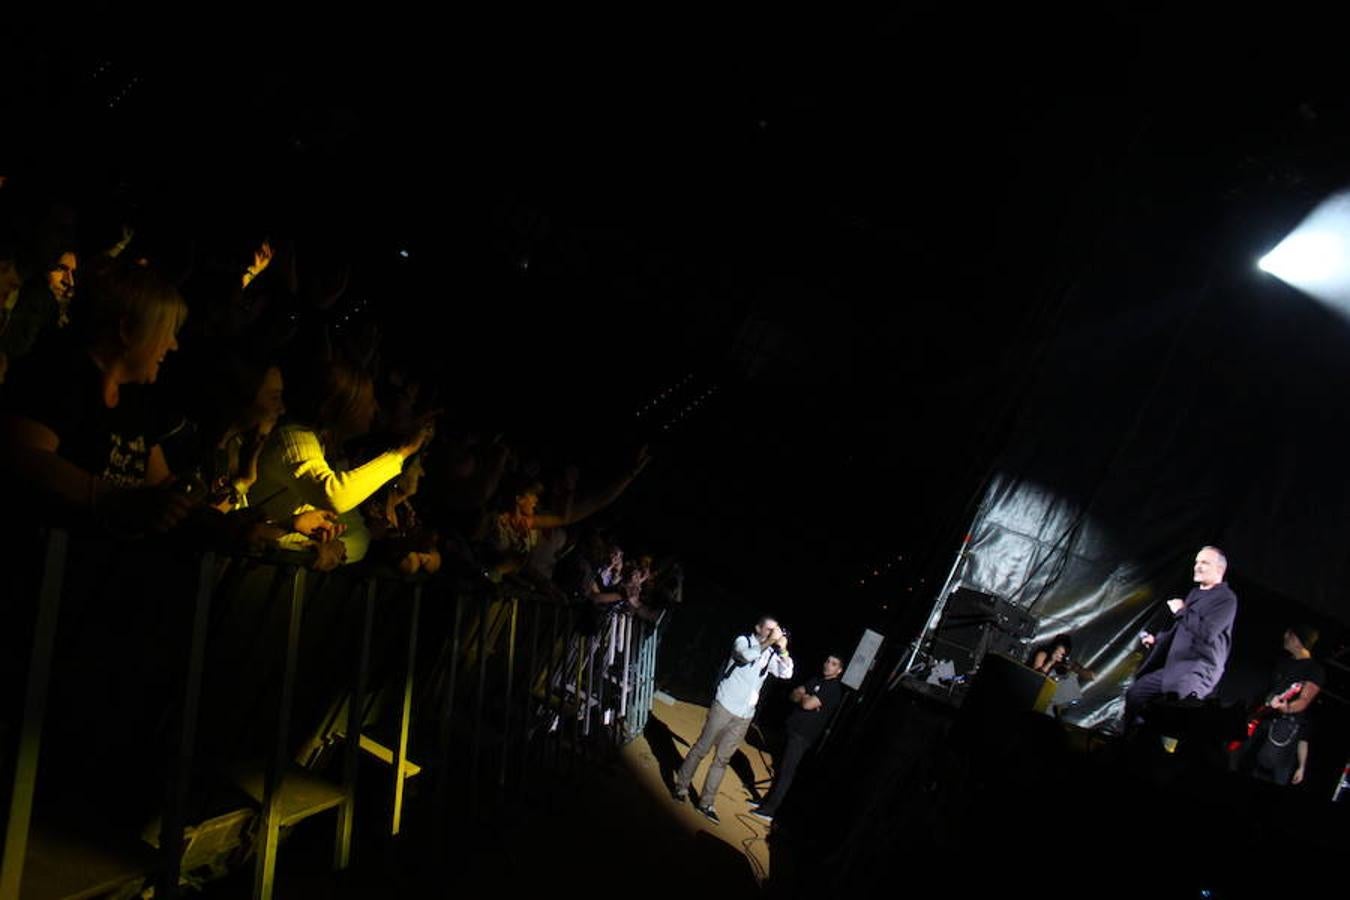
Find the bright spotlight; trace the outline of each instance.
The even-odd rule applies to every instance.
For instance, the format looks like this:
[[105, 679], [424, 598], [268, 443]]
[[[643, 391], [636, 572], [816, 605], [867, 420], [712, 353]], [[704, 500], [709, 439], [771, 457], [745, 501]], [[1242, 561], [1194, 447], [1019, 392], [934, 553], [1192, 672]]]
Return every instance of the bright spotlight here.
[[1350, 192], [1342, 192], [1325, 201], [1269, 253], [1258, 261], [1258, 267], [1268, 273], [1322, 301], [1333, 304], [1350, 314]]

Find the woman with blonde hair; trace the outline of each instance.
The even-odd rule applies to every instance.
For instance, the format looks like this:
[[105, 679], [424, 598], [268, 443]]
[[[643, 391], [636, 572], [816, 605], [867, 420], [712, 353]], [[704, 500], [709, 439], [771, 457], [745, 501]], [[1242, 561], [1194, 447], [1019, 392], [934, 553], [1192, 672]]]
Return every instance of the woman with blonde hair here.
[[0, 421], [0, 465], [47, 510], [55, 505], [58, 517], [91, 520], [120, 532], [164, 531], [180, 523], [194, 501], [176, 489], [160, 444], [178, 422], [164, 412], [152, 388], [167, 355], [178, 349], [177, 336], [188, 309], [176, 289], [148, 267], [117, 264], [92, 278], [77, 332], [47, 344], [16, 367], [6, 388]]

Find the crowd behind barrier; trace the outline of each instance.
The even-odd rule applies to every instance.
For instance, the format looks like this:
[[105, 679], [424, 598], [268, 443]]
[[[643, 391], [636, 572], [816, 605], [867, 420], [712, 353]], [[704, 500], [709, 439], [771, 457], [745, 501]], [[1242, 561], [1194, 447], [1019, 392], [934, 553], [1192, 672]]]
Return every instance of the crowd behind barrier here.
[[[81, 194], [21, 174], [0, 173], [0, 488], [14, 514], [4, 526], [4, 684], [0, 688], [0, 777], [7, 814], [0, 899], [39, 895], [36, 879], [94, 878], [109, 892], [154, 884], [159, 897], [253, 861], [257, 896], [270, 894], [283, 831], [308, 816], [336, 809], [334, 863], [350, 861], [362, 758], [387, 769], [387, 809], [378, 810], [393, 835], [404, 827], [409, 778], [430, 779], [437, 814], [448, 818], [537, 777], [553, 777], [578, 755], [606, 753], [641, 732], [651, 703], [658, 636], [682, 594], [682, 572], [674, 557], [632, 552], [607, 520], [650, 460], [645, 447], [614, 433], [609, 457], [626, 463], [586, 474], [570, 463], [571, 449], [484, 436], [505, 426], [447, 407], [435, 364], [381, 327], [403, 298], [356, 297], [347, 289], [362, 261], [324, 230], [268, 224], [163, 227], [173, 216], [150, 196], [112, 202], [96, 189]], [[108, 865], [50, 865], [44, 846], [68, 859], [74, 839]]]

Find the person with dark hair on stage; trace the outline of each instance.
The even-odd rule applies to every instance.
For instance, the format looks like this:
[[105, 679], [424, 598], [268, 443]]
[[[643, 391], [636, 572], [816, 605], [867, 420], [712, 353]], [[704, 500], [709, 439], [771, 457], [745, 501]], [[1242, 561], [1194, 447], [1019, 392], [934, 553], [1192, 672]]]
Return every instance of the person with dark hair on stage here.
[[1152, 649], [1127, 693], [1123, 724], [1128, 729], [1139, 723], [1151, 704], [1165, 697], [1206, 699], [1212, 695], [1224, 672], [1231, 646], [1233, 626], [1237, 609], [1237, 597], [1226, 582], [1227, 559], [1217, 547], [1205, 546], [1197, 554], [1193, 569], [1196, 585], [1184, 600], [1175, 598], [1167, 602], [1174, 617], [1172, 624], [1156, 636], [1146, 632], [1141, 635], [1141, 641]]
[[1304, 779], [1309, 747], [1309, 708], [1326, 682], [1326, 669], [1312, 657], [1311, 650], [1318, 640], [1318, 630], [1308, 625], [1301, 624], [1288, 627], [1283, 636], [1283, 648], [1289, 657], [1275, 667], [1265, 706], [1267, 712], [1250, 738], [1239, 752], [1238, 769], [1257, 778], [1283, 785], [1299, 785]]
[[1048, 676], [1063, 668], [1072, 653], [1072, 643], [1071, 636], [1067, 633], [1056, 636], [1049, 642], [1034, 650], [1028, 663], [1033, 670]]
[[1097, 677], [1094, 672], [1074, 660], [1071, 655], [1073, 649], [1072, 638], [1069, 633], [1061, 633], [1034, 648], [1027, 661], [1028, 667], [1056, 683], [1055, 692], [1045, 711], [1047, 715], [1058, 717], [1081, 700], [1084, 686]]
[[787, 636], [773, 617], [765, 616], [760, 618], [752, 632], [736, 637], [716, 690], [716, 694], [699, 738], [691, 748], [675, 776], [672, 796], [681, 803], [688, 798], [689, 787], [699, 764], [712, 748], [716, 746], [716, 753], [699, 794], [699, 811], [715, 824], [721, 824], [714, 807], [717, 793], [727, 765], [738, 748], [753, 718], [764, 680], [770, 675], [783, 679], [792, 678], [795, 664], [787, 652]]
[[844, 668], [841, 658], [831, 654], [825, 660], [821, 672], [793, 690], [790, 700], [799, 707], [786, 718], [787, 740], [781, 761], [775, 766], [774, 782], [764, 801], [751, 811], [751, 815], [763, 822], [771, 822], [782, 803], [793, 781], [798, 766], [807, 752], [821, 735], [843, 698], [843, 688], [839, 680]]

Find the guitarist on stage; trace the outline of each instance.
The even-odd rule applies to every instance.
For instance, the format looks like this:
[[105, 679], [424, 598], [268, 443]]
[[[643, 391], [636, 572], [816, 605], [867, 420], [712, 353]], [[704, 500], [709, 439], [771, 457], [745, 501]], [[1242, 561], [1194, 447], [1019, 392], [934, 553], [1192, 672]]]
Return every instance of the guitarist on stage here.
[[1283, 646], [1289, 658], [1282, 660], [1275, 669], [1260, 723], [1240, 752], [1238, 766], [1240, 770], [1259, 778], [1284, 785], [1297, 785], [1303, 782], [1308, 753], [1308, 709], [1326, 680], [1325, 668], [1312, 657], [1311, 650], [1318, 638], [1317, 630], [1307, 625], [1293, 625], [1284, 633]]

